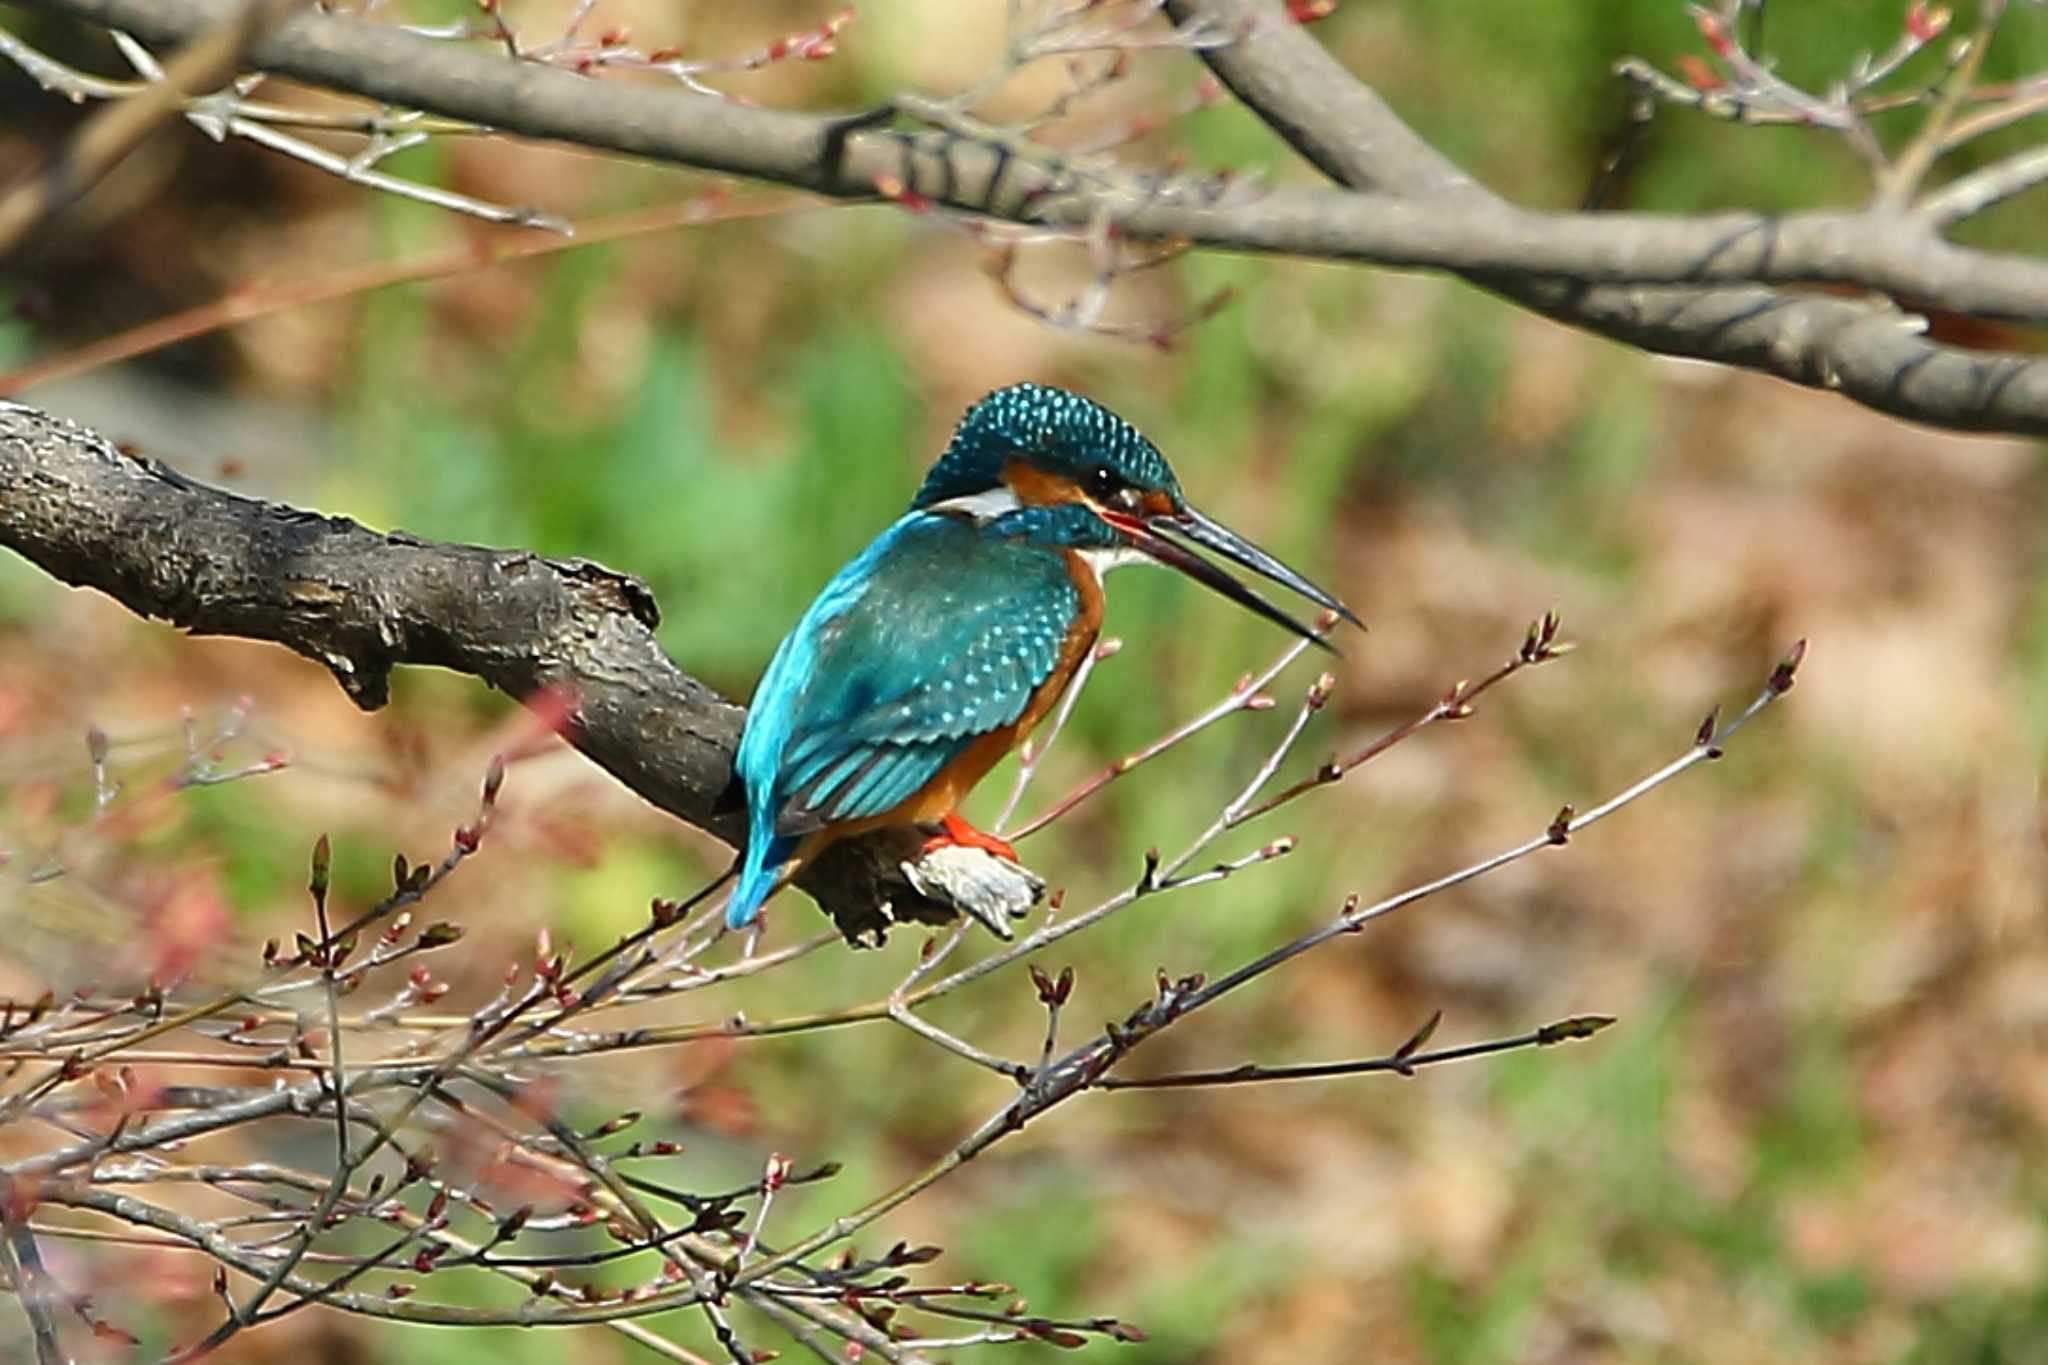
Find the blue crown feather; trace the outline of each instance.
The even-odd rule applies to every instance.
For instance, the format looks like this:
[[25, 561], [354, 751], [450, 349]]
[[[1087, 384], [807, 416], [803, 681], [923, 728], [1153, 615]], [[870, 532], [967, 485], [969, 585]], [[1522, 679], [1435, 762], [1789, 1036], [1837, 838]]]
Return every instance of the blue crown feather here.
[[999, 487], [1004, 462], [1022, 453], [1046, 470], [1080, 480], [1090, 471], [1106, 465], [1133, 487], [1179, 495], [1177, 479], [1156, 447], [1138, 430], [1100, 404], [1072, 392], [1033, 383], [1020, 383], [990, 393], [967, 410], [945, 452], [932, 468], [911, 505], [918, 510]]

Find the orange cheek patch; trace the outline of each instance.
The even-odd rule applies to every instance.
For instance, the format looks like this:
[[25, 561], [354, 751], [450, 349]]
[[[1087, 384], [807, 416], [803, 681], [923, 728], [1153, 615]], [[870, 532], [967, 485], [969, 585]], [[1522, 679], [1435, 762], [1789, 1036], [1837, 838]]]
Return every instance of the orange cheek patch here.
[[1141, 499], [1143, 514], [1148, 517], [1172, 516], [1178, 513], [1169, 494], [1154, 490], [1146, 492]]
[[1044, 471], [1020, 458], [1011, 458], [1002, 466], [1001, 477], [1022, 504], [1030, 506], [1046, 506], [1082, 501], [1078, 485], [1071, 479]]

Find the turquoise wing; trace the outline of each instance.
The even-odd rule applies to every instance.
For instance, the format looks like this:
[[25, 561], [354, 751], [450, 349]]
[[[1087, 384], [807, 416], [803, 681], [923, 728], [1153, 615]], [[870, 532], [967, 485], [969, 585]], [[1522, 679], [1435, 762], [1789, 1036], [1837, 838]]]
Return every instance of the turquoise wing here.
[[1082, 603], [1060, 552], [988, 535], [962, 519], [915, 513], [887, 531], [849, 602], [813, 623], [809, 679], [792, 711], [774, 782], [775, 832], [785, 836], [886, 813], [919, 790], [975, 739], [1017, 720], [1038, 688], [1050, 678]]

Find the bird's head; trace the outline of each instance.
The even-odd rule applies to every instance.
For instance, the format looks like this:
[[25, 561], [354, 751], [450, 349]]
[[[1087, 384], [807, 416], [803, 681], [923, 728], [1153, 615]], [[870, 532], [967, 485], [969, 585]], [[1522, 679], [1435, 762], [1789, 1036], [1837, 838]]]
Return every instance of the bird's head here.
[[1182, 542], [1206, 548], [1362, 625], [1342, 602], [1246, 539], [1190, 506], [1173, 471], [1155, 446], [1133, 426], [1094, 401], [1060, 388], [1024, 383], [997, 390], [970, 407], [913, 501], [913, 509], [951, 511], [987, 523], [1032, 506], [1086, 510], [1096, 546], [1124, 551], [1175, 568], [1252, 611], [1320, 644], [1322, 636], [1193, 552]]

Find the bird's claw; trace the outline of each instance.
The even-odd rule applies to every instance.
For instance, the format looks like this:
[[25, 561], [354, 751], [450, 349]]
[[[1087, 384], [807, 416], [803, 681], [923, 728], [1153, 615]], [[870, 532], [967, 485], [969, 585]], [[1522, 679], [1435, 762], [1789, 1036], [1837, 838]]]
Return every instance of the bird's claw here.
[[920, 851], [921, 856], [949, 846], [962, 846], [980, 849], [1013, 864], [1020, 862], [1013, 845], [997, 836], [977, 829], [954, 812], [949, 812], [941, 818], [941, 833], [934, 835], [925, 842]]

